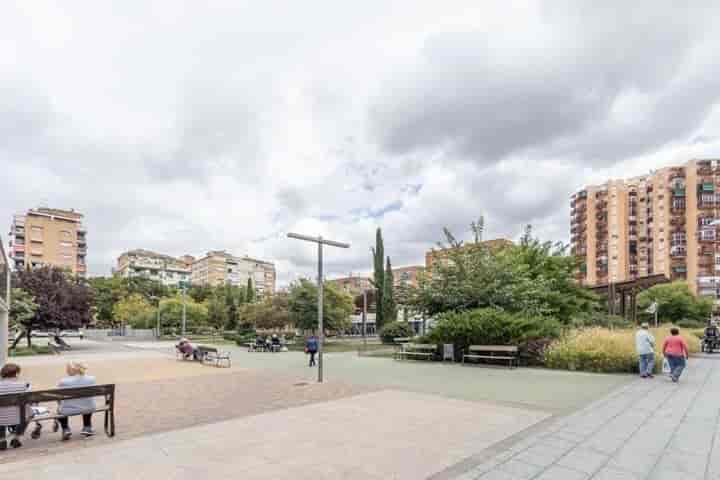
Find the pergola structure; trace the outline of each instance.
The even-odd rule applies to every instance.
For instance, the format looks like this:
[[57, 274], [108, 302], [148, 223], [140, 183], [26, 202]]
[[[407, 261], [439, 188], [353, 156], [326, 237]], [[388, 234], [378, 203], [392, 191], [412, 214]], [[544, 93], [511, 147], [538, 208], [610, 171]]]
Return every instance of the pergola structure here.
[[635, 322], [637, 317], [637, 294], [655, 285], [671, 282], [669, 278], [663, 274], [656, 274], [632, 280], [611, 283], [590, 287], [591, 291], [607, 298], [608, 302], [608, 313], [612, 315], [618, 314]]

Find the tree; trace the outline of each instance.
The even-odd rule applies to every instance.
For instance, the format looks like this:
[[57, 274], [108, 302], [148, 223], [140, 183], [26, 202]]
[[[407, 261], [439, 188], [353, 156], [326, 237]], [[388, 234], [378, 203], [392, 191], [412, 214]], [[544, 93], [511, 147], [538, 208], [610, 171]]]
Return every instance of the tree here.
[[200, 303], [205, 302], [213, 293], [213, 288], [209, 285], [196, 285], [192, 284], [189, 288], [187, 292], [188, 296], [192, 298], [196, 303]]
[[531, 238], [528, 231], [525, 239], [518, 245], [512, 245], [495, 251], [482, 244], [472, 244], [446, 251], [448, 262], [434, 262], [432, 271], [420, 277], [418, 287], [411, 287], [403, 291], [403, 302], [417, 311], [432, 316], [445, 312], [489, 307], [532, 316], [546, 316], [556, 318], [567, 325], [577, 313], [593, 311], [599, 307], [598, 298], [588, 290], [574, 281], [575, 259], [565, 254], [568, 248], [560, 243], [544, 242]]
[[77, 329], [87, 325], [91, 322], [92, 290], [82, 278], [71, 276], [66, 270], [56, 267], [44, 267], [36, 269], [16, 271], [13, 284], [26, 291], [33, 296], [38, 307], [33, 318], [27, 321], [24, 325], [29, 347], [31, 342], [30, 332], [34, 329], [50, 330]]
[[[161, 327], [163, 330], [167, 329], [176, 330], [181, 327], [182, 323], [183, 299], [178, 295], [160, 301]], [[192, 298], [185, 297], [186, 311], [186, 326], [190, 329], [201, 327], [207, 324], [208, 313], [207, 308], [204, 304], [195, 302]]]
[[[302, 279], [297, 283], [291, 286], [288, 304], [291, 319], [298, 328], [305, 330], [316, 330], [318, 326], [318, 290], [315, 284], [306, 279]], [[325, 330], [340, 332], [350, 329], [351, 323], [350, 317], [354, 310], [352, 296], [340, 290], [330, 283], [326, 283], [324, 287], [323, 304], [323, 322]]]
[[252, 278], [249, 277], [247, 281], [247, 285], [246, 289], [245, 296], [246, 303], [253, 303], [255, 300], [256, 295], [255, 294], [255, 290], [253, 286]]
[[210, 325], [217, 329], [222, 329], [228, 321], [228, 310], [226, 301], [226, 297], [216, 292], [204, 302], [207, 310], [208, 322]]
[[244, 324], [252, 324], [255, 328], [263, 330], [279, 330], [291, 325], [292, 321], [289, 309], [289, 297], [285, 294], [278, 294], [272, 297], [266, 298], [259, 302], [244, 305], [241, 312], [241, 316]]
[[111, 327], [115, 325], [113, 313], [116, 304], [128, 295], [128, 290], [124, 278], [117, 276], [109, 277], [94, 277], [89, 279], [88, 283], [93, 292], [93, 309], [95, 324]]
[[658, 319], [662, 322], [675, 322], [686, 320], [701, 322], [708, 320], [712, 311], [712, 300], [704, 297], [696, 298], [691, 292], [687, 283], [679, 281], [667, 284], [656, 285], [640, 293], [637, 298], [638, 312], [644, 313], [653, 301], [658, 303]]
[[27, 329], [26, 325], [29, 325], [37, 312], [38, 306], [33, 297], [26, 291], [20, 288], [13, 288], [11, 292], [11, 301], [9, 313], [10, 330], [21, 329]]
[[114, 319], [122, 325], [129, 325], [134, 328], [138, 328], [142, 329], [149, 328], [153, 328], [155, 324], [155, 318], [156, 310], [140, 293], [133, 293], [122, 299], [116, 303], [113, 312]]
[[384, 285], [382, 308], [383, 311], [382, 316], [384, 324], [397, 321], [397, 306], [395, 302], [393, 290], [394, 286], [394, 280], [391, 265], [390, 257], [387, 257], [386, 263]]
[[384, 248], [381, 228], [377, 228], [376, 235], [376, 245], [372, 250], [374, 265], [374, 276], [372, 282], [375, 288], [376, 310], [376, 328], [380, 328], [383, 323], [383, 298], [385, 278], [384, 265]]

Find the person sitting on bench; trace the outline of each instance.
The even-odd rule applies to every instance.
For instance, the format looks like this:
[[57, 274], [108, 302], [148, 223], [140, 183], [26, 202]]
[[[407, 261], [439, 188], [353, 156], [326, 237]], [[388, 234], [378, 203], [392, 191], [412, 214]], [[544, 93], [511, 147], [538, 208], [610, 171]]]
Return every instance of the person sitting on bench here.
[[272, 347], [272, 351], [277, 351], [279, 352], [281, 348], [281, 343], [279, 338], [277, 334], [273, 334], [271, 340]]
[[719, 335], [720, 337], [720, 333], [718, 330], [717, 324], [715, 321], [711, 321], [707, 328], [706, 326], [705, 333], [705, 337], [709, 339], [717, 339]]
[[[7, 407], [0, 407], [0, 450], [6, 450], [8, 443], [6, 439], [6, 431], [9, 435], [11, 448], [18, 448], [22, 446], [20, 439], [24, 433], [26, 425], [20, 425], [20, 412], [18, 407], [11, 406]], [[6, 363], [0, 370], [0, 395], [5, 394], [22, 393], [30, 390], [30, 384], [19, 380], [21, 369], [19, 365], [12, 363]], [[28, 419], [32, 413], [28, 407]]]
[[181, 338], [180, 342], [176, 347], [179, 351], [183, 353], [185, 359], [189, 359], [198, 360], [198, 356], [196, 347], [185, 338]]
[[[63, 415], [75, 415], [82, 414], [83, 420], [83, 426], [81, 434], [86, 437], [93, 436], [94, 432], [92, 428], [92, 413], [96, 408], [95, 399], [92, 397], [88, 397], [61, 401], [58, 410], [58, 414]], [[58, 387], [62, 388], [83, 387], [96, 385], [96, 379], [92, 376], [86, 375], [87, 367], [84, 363], [71, 361], [67, 364], [66, 369], [68, 376], [60, 380]], [[62, 429], [62, 440], [66, 441], [72, 437], [68, 416], [58, 418], [58, 422]]]

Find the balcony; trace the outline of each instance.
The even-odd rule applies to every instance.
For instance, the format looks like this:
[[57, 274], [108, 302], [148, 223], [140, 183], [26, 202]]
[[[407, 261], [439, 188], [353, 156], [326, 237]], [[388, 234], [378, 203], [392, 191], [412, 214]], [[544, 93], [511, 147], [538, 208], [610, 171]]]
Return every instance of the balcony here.
[[78, 255], [86, 255], [87, 253], [87, 248], [85, 247], [78, 247], [77, 251]]
[[686, 189], [684, 188], [676, 188], [672, 189], [672, 197], [677, 197], [675, 198], [681, 197], [685, 197], [686, 195]]
[[704, 166], [706, 165], [701, 166], [699, 165], [697, 169], [697, 175], [701, 176], [702, 175], [711, 175], [713, 174], [713, 170], [711, 166], [709, 165]]

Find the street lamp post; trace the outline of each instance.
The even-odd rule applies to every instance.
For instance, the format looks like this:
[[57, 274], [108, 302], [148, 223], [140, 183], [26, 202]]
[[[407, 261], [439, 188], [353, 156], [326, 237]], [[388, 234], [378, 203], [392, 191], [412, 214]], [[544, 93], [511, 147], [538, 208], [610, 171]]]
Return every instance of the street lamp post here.
[[367, 308], [367, 290], [363, 290], [363, 303], [362, 324], [363, 346], [363, 351], [365, 352], [367, 351], [366, 334], [366, 330]]
[[159, 340], [161, 335], [160, 330], [160, 298], [156, 296], [153, 295], [150, 297], [152, 301], [153, 300], [157, 301], [157, 312], [156, 339]]
[[317, 279], [318, 283], [318, 328], [319, 332], [318, 343], [318, 382], [323, 383], [323, 342], [324, 338], [323, 315], [323, 245], [327, 245], [342, 248], [350, 248], [349, 244], [324, 239], [320, 236], [314, 237], [292, 233], [286, 235], [291, 238], [316, 243], [318, 246], [318, 275]]
[[11, 276], [9, 263], [3, 247], [2, 239], [0, 237], [0, 367], [6, 363], [8, 358], [9, 330], [9, 320]]

